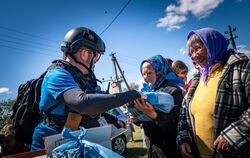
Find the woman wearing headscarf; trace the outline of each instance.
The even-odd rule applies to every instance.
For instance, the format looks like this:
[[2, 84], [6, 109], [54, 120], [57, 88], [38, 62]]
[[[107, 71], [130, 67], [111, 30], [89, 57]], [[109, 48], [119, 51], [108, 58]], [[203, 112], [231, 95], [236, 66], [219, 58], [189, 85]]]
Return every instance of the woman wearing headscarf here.
[[[160, 91], [168, 93], [172, 95], [174, 99], [175, 106], [173, 108], [169, 113], [165, 113], [155, 110], [151, 104], [142, 100], [141, 101], [137, 100], [134, 102], [136, 108], [142, 111], [152, 118], [154, 122], [140, 122], [143, 126], [146, 137], [149, 139], [148, 156], [150, 158], [174, 158], [178, 157], [176, 147], [177, 126], [179, 114], [179, 110], [183, 99], [182, 91], [179, 86], [184, 86], [184, 81], [179, 77], [174, 72], [171, 67], [168, 63], [165, 58], [164, 59], [161, 55], [157, 55], [145, 60], [141, 63], [141, 72], [145, 82], [149, 87], [148, 91]], [[143, 89], [146, 90], [146, 88]]]
[[220, 33], [212, 28], [205, 28], [192, 31], [188, 34], [187, 41], [188, 39], [187, 46], [189, 50], [189, 55], [199, 66], [200, 73], [193, 77], [191, 86], [183, 101], [180, 116], [180, 120], [178, 126], [178, 134], [177, 138], [178, 146], [183, 157], [187, 158], [198, 157], [206, 158], [217, 157], [223, 158], [244, 157], [250, 157], [250, 116], [250, 65], [249, 58], [243, 54], [239, 53], [234, 50], [228, 48], [229, 40]]

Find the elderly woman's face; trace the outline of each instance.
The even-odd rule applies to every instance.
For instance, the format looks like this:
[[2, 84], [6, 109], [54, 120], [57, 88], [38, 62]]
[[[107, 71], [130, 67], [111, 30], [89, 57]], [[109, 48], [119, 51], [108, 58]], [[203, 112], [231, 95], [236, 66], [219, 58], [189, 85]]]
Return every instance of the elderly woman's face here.
[[199, 42], [195, 42], [197, 43], [192, 44], [189, 49], [190, 53], [190, 56], [193, 57], [196, 62], [202, 67], [206, 67], [208, 64], [207, 50], [204, 44]]
[[142, 67], [142, 73], [144, 81], [151, 87], [155, 84], [157, 77], [156, 78], [156, 73], [153, 67], [150, 63], [146, 62], [145, 62]]

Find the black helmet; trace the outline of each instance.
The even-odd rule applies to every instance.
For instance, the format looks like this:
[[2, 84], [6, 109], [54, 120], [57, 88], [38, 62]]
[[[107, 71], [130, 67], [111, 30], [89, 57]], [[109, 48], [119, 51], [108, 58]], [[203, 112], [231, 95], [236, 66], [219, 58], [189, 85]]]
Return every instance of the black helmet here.
[[97, 51], [101, 53], [102, 54], [104, 54], [105, 50], [105, 45], [101, 38], [93, 31], [87, 28], [81, 27], [70, 30], [68, 33], [67, 33], [61, 46], [62, 53], [63, 52], [71, 55], [77, 52], [80, 47], [84, 46], [95, 51]]

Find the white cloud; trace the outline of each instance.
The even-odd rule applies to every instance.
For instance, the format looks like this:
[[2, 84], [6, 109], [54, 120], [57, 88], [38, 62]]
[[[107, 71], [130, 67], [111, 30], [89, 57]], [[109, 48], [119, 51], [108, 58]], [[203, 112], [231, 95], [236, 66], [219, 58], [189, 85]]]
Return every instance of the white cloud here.
[[198, 70], [197, 69], [193, 67], [189, 72], [189, 75], [193, 75], [192, 76], [196, 73], [198, 73]]
[[137, 82], [137, 84], [141, 85], [146, 82], [144, 80], [143, 78], [139, 78]]
[[183, 48], [182, 47], [179, 51], [183, 54], [182, 55], [186, 54], [188, 52]]
[[193, 78], [194, 74], [197, 74], [198, 72], [198, 70], [193, 67], [192, 67], [191, 71], [190, 69], [187, 75], [188, 81]]
[[241, 53], [245, 53], [246, 55], [250, 55], [250, 50], [245, 49], [248, 47], [245, 45], [237, 45], [237, 51]]
[[173, 29], [180, 29], [180, 26], [179, 25], [175, 25], [186, 21], [188, 19], [184, 16], [175, 14], [176, 13], [171, 12], [167, 14], [166, 17], [162, 18], [159, 19], [160, 24], [159, 22], [157, 25], [157, 27], [167, 27], [167, 31], [171, 31]]
[[244, 49], [248, 46], [245, 45], [237, 45], [237, 49]]
[[188, 20], [187, 17], [187, 15], [189, 12], [195, 16], [197, 17], [195, 18], [201, 19], [206, 17], [210, 15], [215, 8], [218, 7], [219, 4], [223, 2], [223, 0], [181, 0], [177, 1], [178, 5], [170, 4], [170, 5], [166, 7], [166, 15], [164, 18], [160, 18], [158, 21], [157, 27], [166, 27], [166, 31], [170, 31], [174, 29], [179, 29], [181, 28], [180, 23], [182, 23]]
[[144, 79], [143, 78], [139, 78], [137, 82], [137, 84], [139, 85], [139, 89], [140, 91], [143, 85], [143, 83], [145, 83]]
[[9, 88], [2, 87], [4, 88], [0, 88], [0, 94], [3, 93], [7, 93], [8, 94], [12, 92], [9, 90]]

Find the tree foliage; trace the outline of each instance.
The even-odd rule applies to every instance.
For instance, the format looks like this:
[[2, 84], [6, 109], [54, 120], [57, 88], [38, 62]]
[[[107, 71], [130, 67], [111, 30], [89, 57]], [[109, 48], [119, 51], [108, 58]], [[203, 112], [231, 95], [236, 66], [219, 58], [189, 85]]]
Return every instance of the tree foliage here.
[[12, 113], [12, 106], [14, 105], [15, 101], [16, 100], [7, 100], [9, 101], [4, 101], [0, 102], [0, 130], [6, 123], [10, 123], [12, 122], [10, 118], [10, 117]]
[[[139, 88], [139, 84], [133, 83], [135, 82], [131, 82], [129, 85], [130, 89], [133, 90], [138, 90]], [[128, 91], [127, 87], [122, 89], [124, 90], [122, 91]]]

